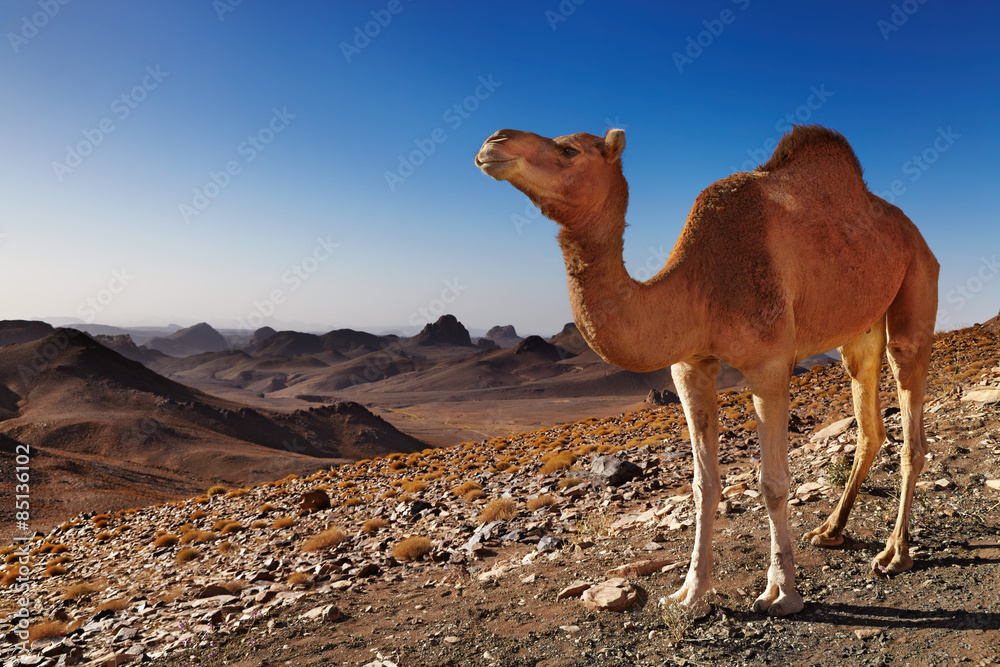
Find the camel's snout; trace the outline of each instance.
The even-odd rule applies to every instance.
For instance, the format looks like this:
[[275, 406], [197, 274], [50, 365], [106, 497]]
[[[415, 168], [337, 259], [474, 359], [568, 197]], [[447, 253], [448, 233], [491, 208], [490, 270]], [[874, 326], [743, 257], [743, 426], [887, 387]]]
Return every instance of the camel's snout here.
[[475, 158], [475, 164], [486, 174], [498, 180], [506, 180], [516, 169], [520, 156], [506, 152], [502, 146], [511, 136], [512, 130], [503, 129], [496, 132], [486, 140]]

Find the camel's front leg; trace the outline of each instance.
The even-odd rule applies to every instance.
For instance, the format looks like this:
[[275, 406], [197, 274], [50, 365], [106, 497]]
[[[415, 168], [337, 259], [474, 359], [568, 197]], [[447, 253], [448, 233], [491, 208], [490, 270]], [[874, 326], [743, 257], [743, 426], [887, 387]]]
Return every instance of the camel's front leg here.
[[715, 514], [721, 498], [721, 484], [718, 459], [718, 408], [714, 382], [720, 366], [719, 360], [710, 359], [696, 362], [684, 362], [673, 365], [671, 371], [685, 414], [691, 438], [694, 460], [694, 477], [693, 490], [696, 514], [695, 542], [687, 575], [683, 586], [669, 597], [690, 609], [697, 618], [709, 613], [710, 605], [704, 598], [710, 586], [713, 556], [712, 551], [712, 537]]
[[800, 611], [803, 607], [803, 599], [795, 589], [794, 557], [788, 527], [788, 500], [790, 481], [787, 452], [788, 446], [789, 378], [780, 372], [754, 382], [751, 378], [751, 387], [754, 393], [754, 403], [758, 418], [758, 432], [761, 448], [760, 485], [769, 517], [771, 537], [771, 550], [766, 589], [754, 603], [753, 610], [758, 613], [767, 613], [773, 616], [783, 616]]

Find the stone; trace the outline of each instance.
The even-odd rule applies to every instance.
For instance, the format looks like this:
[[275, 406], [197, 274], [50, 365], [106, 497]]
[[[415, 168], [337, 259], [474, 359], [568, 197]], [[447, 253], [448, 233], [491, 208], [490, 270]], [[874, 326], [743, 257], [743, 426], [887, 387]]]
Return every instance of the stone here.
[[331, 508], [331, 503], [328, 495], [323, 489], [317, 489], [305, 493], [301, 496], [299, 505], [300, 511], [307, 512], [313, 512]]
[[591, 467], [591, 473], [600, 481], [606, 485], [615, 487], [620, 486], [642, 474], [642, 469], [632, 463], [611, 455], [595, 457]]
[[1000, 491], [1000, 479], [985, 480], [985, 486], [993, 490]]
[[571, 597], [577, 597], [592, 586], [591, 582], [580, 581], [576, 581], [564, 588], [557, 594], [557, 599], [563, 599]]
[[1000, 389], [974, 389], [966, 392], [960, 400], [965, 401], [978, 402], [988, 404], [993, 404], [1000, 403]]
[[841, 435], [854, 425], [855, 421], [855, 417], [850, 417], [839, 420], [815, 433], [810, 439], [810, 442], [819, 442], [830, 438], [834, 438]]
[[606, 572], [607, 577], [613, 577], [621, 578], [641, 576], [655, 572], [668, 565], [673, 563], [669, 560], [647, 560], [638, 561], [614, 568]]
[[875, 627], [869, 627], [867, 628], [862, 628], [854, 630], [854, 634], [861, 640], [878, 636], [882, 634], [882, 629]]
[[723, 498], [729, 498], [743, 494], [748, 488], [747, 483], [741, 483], [728, 486], [723, 489], [722, 494]]
[[201, 589], [194, 597], [199, 599], [219, 596], [224, 595], [232, 595], [232, 592], [228, 589], [222, 586], [216, 585], [208, 585]]
[[560, 548], [562, 541], [558, 538], [550, 536], [545, 536], [541, 538], [536, 546], [536, 551], [542, 553], [556, 550]]
[[934, 486], [939, 489], [947, 489], [954, 485], [948, 478], [942, 478], [934, 481]]
[[337, 622], [342, 616], [340, 611], [334, 604], [327, 604], [312, 609], [300, 615], [299, 618], [308, 621], [321, 620], [325, 622]]
[[638, 591], [624, 578], [613, 578], [589, 588], [583, 593], [581, 598], [584, 606], [593, 611], [624, 611], [633, 605], [638, 596]]
[[445, 642], [453, 645], [457, 644], [462, 640], [456, 636], [447, 636], [442, 640]]

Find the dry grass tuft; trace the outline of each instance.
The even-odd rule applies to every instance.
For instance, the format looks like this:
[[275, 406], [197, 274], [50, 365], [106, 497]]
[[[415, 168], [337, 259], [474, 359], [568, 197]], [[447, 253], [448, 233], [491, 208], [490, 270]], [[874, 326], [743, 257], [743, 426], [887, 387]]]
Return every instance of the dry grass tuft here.
[[276, 518], [270, 526], [274, 529], [281, 529], [290, 527], [296, 525], [297, 519], [293, 517], [289, 516], [282, 516]]
[[220, 485], [216, 485], [207, 490], [207, 496], [212, 496], [225, 493], [229, 490], [224, 486]]
[[388, 524], [386, 520], [379, 518], [366, 520], [362, 525], [362, 531], [365, 533], [372, 533], [385, 528]]
[[428, 488], [428, 483], [421, 481], [411, 481], [403, 483], [402, 487], [407, 493], [414, 494], [422, 492]]
[[288, 585], [292, 586], [309, 584], [312, 580], [311, 576], [305, 572], [298, 571], [289, 575], [287, 579]]
[[482, 489], [482, 485], [472, 480], [469, 480], [452, 489], [451, 493], [457, 497], [465, 497], [470, 491]]
[[181, 563], [190, 561], [201, 556], [201, 551], [198, 549], [193, 547], [189, 547], [181, 550], [177, 553], [176, 560]]
[[67, 568], [58, 563], [50, 562], [46, 567], [43, 576], [48, 577], [63, 575], [68, 571]]
[[158, 536], [153, 542], [153, 546], [159, 548], [173, 546], [179, 542], [181, 538], [175, 534], [169, 533]]
[[577, 458], [570, 452], [560, 452], [548, 458], [539, 471], [539, 475], [548, 475], [554, 472], [570, 468]]
[[120, 611], [126, 609], [128, 606], [128, 601], [124, 598], [117, 598], [106, 601], [97, 606], [94, 613], [96, 614], [106, 610], [110, 610], [114, 612]]
[[81, 598], [86, 597], [96, 592], [98, 592], [103, 589], [94, 584], [86, 583], [81, 583], [68, 586], [61, 590], [65, 600], [77, 600]]
[[472, 503], [478, 500], [487, 496], [485, 492], [479, 489], [474, 489], [465, 494], [463, 499], [465, 502]]
[[479, 521], [482, 523], [486, 523], [499, 520], [507, 520], [512, 519], [518, 515], [517, 505], [514, 500], [505, 498], [497, 498], [489, 502], [480, 514]]
[[431, 539], [424, 537], [410, 537], [399, 542], [394, 546], [393, 555], [397, 560], [404, 561], [411, 561], [419, 559], [431, 551]]
[[558, 484], [558, 488], [561, 490], [574, 487], [587, 481], [585, 479], [572, 477], [568, 477], [561, 480]]
[[310, 538], [303, 544], [302, 549], [308, 552], [313, 552], [336, 547], [347, 538], [347, 534], [338, 527], [332, 527]]
[[548, 494], [544, 494], [528, 500], [527, 505], [530, 511], [534, 511], [540, 508], [552, 505], [555, 501], [554, 495]]
[[198, 520], [208, 515], [206, 511], [198, 509], [194, 511], [190, 516], [189, 520], [193, 522]]
[[62, 636], [66, 632], [68, 623], [60, 621], [38, 621], [30, 624], [28, 632], [28, 644], [38, 639]]
[[225, 541], [220, 543], [218, 548], [220, 553], [224, 554], [232, 552], [236, 550], [236, 545], [229, 541]]

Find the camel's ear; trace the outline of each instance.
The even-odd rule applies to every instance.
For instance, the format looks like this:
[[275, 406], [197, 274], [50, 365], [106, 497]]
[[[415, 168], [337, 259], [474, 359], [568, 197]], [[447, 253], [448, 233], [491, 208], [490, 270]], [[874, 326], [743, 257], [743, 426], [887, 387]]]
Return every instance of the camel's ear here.
[[612, 161], [620, 158], [625, 148], [625, 134], [624, 130], [618, 129], [609, 129], [605, 138], [605, 148], [604, 152], [607, 160]]

